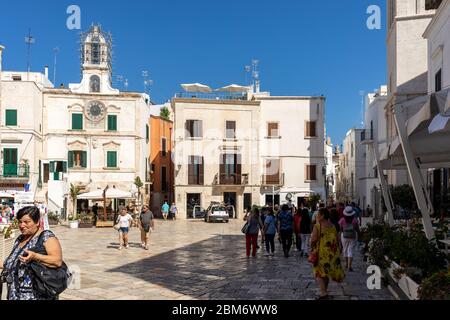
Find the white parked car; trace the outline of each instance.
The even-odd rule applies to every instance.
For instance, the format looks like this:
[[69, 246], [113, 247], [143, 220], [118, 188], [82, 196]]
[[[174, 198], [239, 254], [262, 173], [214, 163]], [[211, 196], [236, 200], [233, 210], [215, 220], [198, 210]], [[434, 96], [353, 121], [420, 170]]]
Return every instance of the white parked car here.
[[226, 207], [222, 204], [216, 203], [212, 203], [208, 209], [206, 210], [205, 221], [206, 222], [212, 222], [217, 221], [229, 223], [230, 216], [226, 209]]

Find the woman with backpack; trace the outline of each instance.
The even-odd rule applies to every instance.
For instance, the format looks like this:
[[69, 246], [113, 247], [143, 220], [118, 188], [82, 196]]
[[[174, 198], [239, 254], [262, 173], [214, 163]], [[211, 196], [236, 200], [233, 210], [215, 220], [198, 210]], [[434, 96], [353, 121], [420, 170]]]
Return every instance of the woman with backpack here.
[[360, 231], [358, 221], [355, 217], [356, 213], [353, 207], [349, 206], [344, 209], [344, 217], [339, 222], [341, 230], [341, 238], [343, 250], [343, 254], [346, 261], [346, 267], [348, 271], [352, 272], [353, 251], [356, 243], [358, 239], [358, 235]]
[[275, 239], [277, 228], [276, 229], [277, 223], [277, 218], [276, 218], [272, 209], [268, 209], [266, 219], [265, 217], [264, 228], [265, 241], [266, 249], [266, 257], [272, 256], [273, 257], [274, 256], [275, 246]]
[[[247, 221], [246, 240], [246, 255], [248, 259], [250, 256], [250, 251], [252, 251], [252, 257], [255, 258], [257, 250], [258, 236], [259, 233], [264, 227], [260, 217], [260, 212], [258, 208], [253, 208], [250, 214], [246, 214], [243, 221]], [[262, 233], [263, 239], [264, 237], [264, 233]]]

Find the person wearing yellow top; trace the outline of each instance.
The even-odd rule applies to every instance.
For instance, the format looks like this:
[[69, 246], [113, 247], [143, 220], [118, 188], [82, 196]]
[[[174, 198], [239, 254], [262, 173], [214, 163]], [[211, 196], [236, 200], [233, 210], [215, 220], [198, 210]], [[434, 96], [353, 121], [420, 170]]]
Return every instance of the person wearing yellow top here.
[[318, 263], [313, 267], [314, 275], [319, 285], [321, 293], [317, 299], [326, 299], [330, 298], [328, 291], [328, 287], [330, 279], [338, 283], [342, 282], [345, 276], [344, 271], [341, 265], [341, 260], [340, 243], [337, 231], [330, 219], [330, 212], [325, 208], [320, 208], [318, 215], [318, 222], [314, 227], [314, 228], [311, 240], [311, 246], [318, 254]]

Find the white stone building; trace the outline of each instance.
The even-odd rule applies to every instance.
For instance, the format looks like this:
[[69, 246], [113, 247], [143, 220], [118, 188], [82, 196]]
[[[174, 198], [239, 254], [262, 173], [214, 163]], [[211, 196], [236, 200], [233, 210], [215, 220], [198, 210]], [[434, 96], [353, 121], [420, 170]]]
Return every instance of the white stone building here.
[[99, 27], [93, 26], [82, 38], [82, 79], [80, 83], [70, 84], [68, 88], [60, 87], [55, 89], [48, 79], [48, 71], [43, 74], [32, 74], [9, 72], [3, 74], [2, 81], [4, 99], [2, 110], [18, 110], [8, 114], [6, 127], [2, 127], [2, 148], [7, 148], [5, 160], [19, 164], [19, 182], [25, 182], [25, 177], [20, 177], [21, 164], [27, 162], [30, 167], [28, 183], [33, 187], [36, 199], [46, 200], [50, 211], [62, 212], [62, 208], [72, 212], [73, 205], [70, 203], [69, 190], [71, 184], [79, 187], [84, 192], [94, 191], [98, 189], [115, 188], [137, 195], [137, 189], [134, 184], [135, 178], [139, 176], [144, 182], [148, 166], [150, 101], [148, 95], [134, 92], [121, 92], [111, 86], [111, 39]]
[[260, 205], [286, 203], [288, 194], [296, 205], [313, 194], [318, 194], [325, 198], [325, 184], [324, 129], [323, 116], [325, 99], [321, 97], [272, 97], [268, 94], [250, 94], [247, 99], [216, 99], [176, 98], [171, 101], [175, 117], [174, 127], [175, 137], [175, 199], [181, 217], [191, 217], [194, 204], [206, 208], [213, 201], [229, 203], [235, 206], [237, 216], [241, 217], [244, 210], [254, 204]]

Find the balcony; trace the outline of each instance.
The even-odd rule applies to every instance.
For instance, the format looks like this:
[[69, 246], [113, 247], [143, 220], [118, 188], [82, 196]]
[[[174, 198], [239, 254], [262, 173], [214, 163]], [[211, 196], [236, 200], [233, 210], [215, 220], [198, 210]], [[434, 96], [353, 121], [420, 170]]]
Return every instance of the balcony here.
[[373, 130], [367, 129], [361, 131], [361, 144], [368, 144], [373, 143], [374, 139]]
[[283, 172], [282, 174], [274, 175], [263, 175], [261, 179], [261, 184], [264, 186], [283, 186], [284, 184], [284, 179], [285, 177]]
[[248, 185], [249, 182], [249, 178], [248, 174], [216, 174], [213, 185], [228, 186], [241, 186]]
[[14, 164], [5, 164], [0, 167], [1, 168], [0, 173], [0, 177], [8, 179], [28, 179], [30, 175], [30, 166], [24, 164], [20, 165]]

